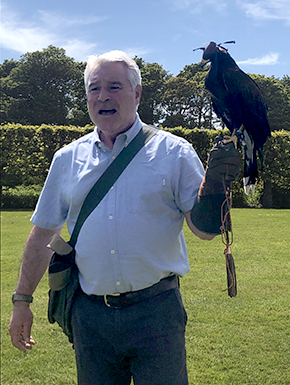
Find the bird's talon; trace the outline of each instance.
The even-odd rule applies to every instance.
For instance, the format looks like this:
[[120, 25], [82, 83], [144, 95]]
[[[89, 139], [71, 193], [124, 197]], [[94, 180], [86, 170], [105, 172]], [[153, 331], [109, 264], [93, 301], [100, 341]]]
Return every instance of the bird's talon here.
[[225, 136], [223, 142], [225, 144], [232, 142], [233, 142], [236, 150], [238, 147], [238, 138], [235, 136]]

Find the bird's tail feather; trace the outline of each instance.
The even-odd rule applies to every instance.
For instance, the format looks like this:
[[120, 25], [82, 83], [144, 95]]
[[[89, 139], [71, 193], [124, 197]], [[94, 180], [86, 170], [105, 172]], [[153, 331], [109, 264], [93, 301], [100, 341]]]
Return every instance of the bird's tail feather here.
[[252, 195], [255, 193], [255, 184], [249, 184], [250, 177], [246, 177], [246, 178], [244, 177], [243, 179], [244, 191], [246, 195], [249, 195], [250, 192]]
[[254, 194], [255, 190], [255, 184], [258, 177], [258, 169], [256, 149], [254, 143], [252, 139], [248, 134], [246, 130], [243, 130], [243, 139], [242, 143], [244, 162], [244, 176], [243, 180], [244, 186], [244, 190], [247, 195], [250, 193]]

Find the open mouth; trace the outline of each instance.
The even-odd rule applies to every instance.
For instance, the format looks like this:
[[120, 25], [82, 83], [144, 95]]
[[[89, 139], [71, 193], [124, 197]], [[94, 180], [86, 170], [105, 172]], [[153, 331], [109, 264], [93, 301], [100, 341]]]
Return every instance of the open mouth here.
[[100, 111], [99, 109], [99, 114], [102, 115], [112, 115], [116, 113], [116, 109], [101, 109]]

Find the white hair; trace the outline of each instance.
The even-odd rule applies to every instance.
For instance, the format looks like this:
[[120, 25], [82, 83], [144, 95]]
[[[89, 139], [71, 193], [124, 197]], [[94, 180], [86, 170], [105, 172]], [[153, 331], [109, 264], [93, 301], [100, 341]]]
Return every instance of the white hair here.
[[103, 54], [98, 56], [93, 55], [89, 56], [86, 67], [84, 73], [84, 80], [86, 91], [88, 93], [88, 86], [89, 78], [90, 74], [95, 68], [104, 64], [118, 62], [122, 63], [128, 70], [128, 79], [134, 91], [137, 85], [141, 85], [142, 81], [141, 78], [141, 74], [138, 66], [135, 61], [128, 56], [124, 51], [115, 50]]

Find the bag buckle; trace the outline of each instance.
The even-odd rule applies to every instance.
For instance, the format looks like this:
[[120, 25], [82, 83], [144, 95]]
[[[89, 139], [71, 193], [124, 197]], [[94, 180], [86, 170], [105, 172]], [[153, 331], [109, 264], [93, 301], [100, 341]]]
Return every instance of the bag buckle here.
[[110, 294], [102, 296], [104, 297], [104, 302], [107, 307], [112, 307], [108, 302], [108, 296], [119, 297], [120, 295], [120, 293], [116, 293], [114, 294]]

